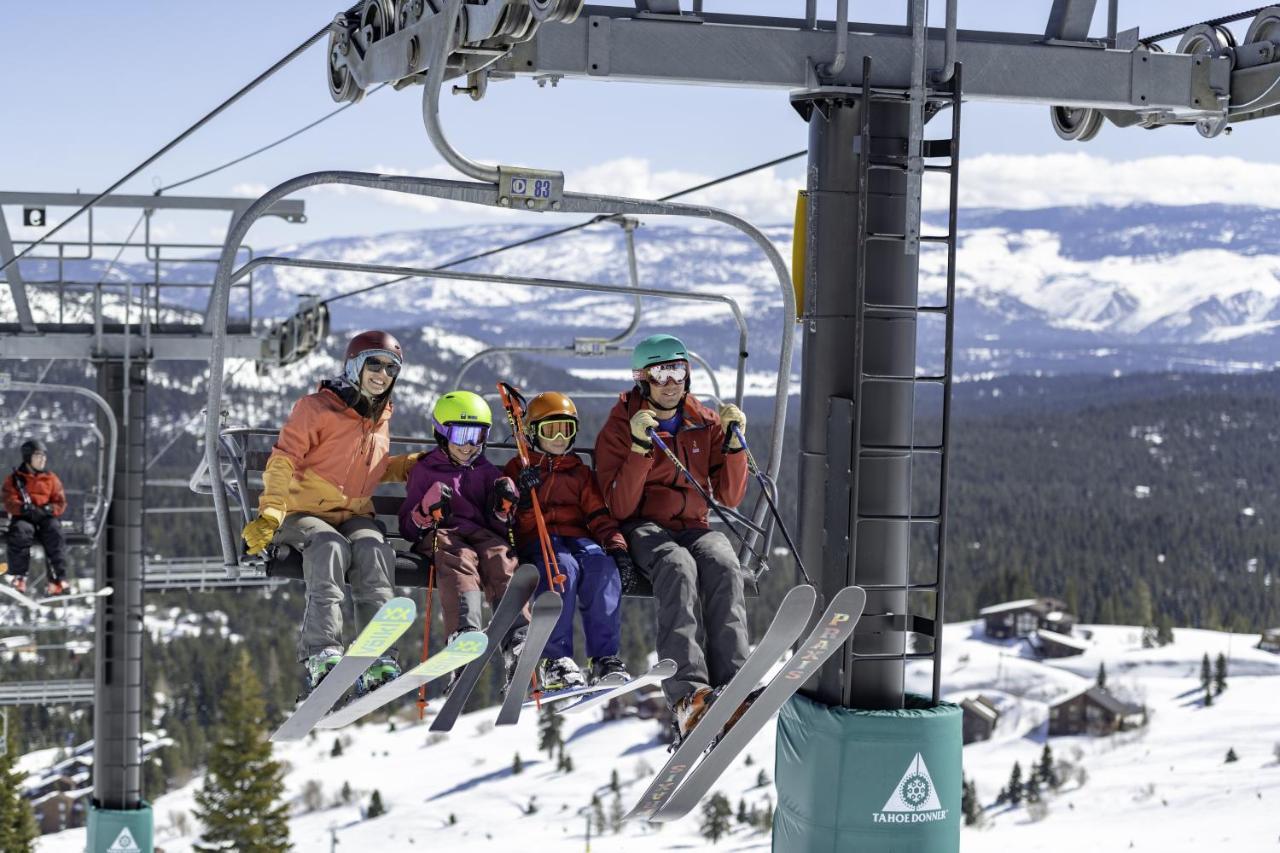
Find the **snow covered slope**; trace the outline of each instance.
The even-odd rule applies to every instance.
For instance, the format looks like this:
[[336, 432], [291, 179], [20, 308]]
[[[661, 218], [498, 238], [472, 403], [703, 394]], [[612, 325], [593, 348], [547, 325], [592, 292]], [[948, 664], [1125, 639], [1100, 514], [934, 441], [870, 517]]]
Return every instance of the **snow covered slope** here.
[[[979, 692], [998, 698], [1004, 714], [992, 740], [965, 747], [965, 769], [987, 807], [984, 828], [963, 830], [964, 853], [1075, 853], [1079, 850], [1260, 853], [1275, 850], [1280, 834], [1280, 763], [1273, 749], [1280, 738], [1280, 657], [1251, 648], [1257, 636], [1179, 629], [1171, 646], [1143, 651], [1139, 628], [1089, 625], [1090, 649], [1082, 657], [1036, 662], [1020, 643], [987, 641], [978, 622], [947, 626], [944, 691], [953, 700]], [[294, 801], [292, 839], [298, 851], [328, 851], [333, 832], [344, 851], [511, 851], [535, 847], [546, 853], [581, 851], [593, 794], [598, 796], [606, 819], [614, 807], [611, 771], [620, 779], [619, 809], [626, 810], [666, 755], [655, 723], [631, 718], [614, 722], [576, 721], [564, 727], [574, 771], [557, 773], [554, 762], [538, 752], [535, 718], [528, 713], [517, 728], [491, 728], [495, 708], [464, 716], [451, 735], [435, 738], [421, 725], [402, 719], [393, 733], [384, 722], [343, 731], [343, 755], [332, 758], [333, 733], [276, 750], [289, 765], [288, 794]], [[1028, 809], [991, 805], [1016, 760], [1027, 770], [1043, 750], [1047, 701], [1091, 684], [1099, 664], [1105, 662], [1113, 690], [1147, 704], [1151, 712], [1148, 729], [1106, 738], [1058, 737], [1047, 739], [1056, 756], [1084, 769], [1047, 799], [1047, 816], [1033, 821]], [[762, 775], [773, 778], [774, 728], [770, 723], [716, 786], [736, 809], [741, 799], [749, 810], [776, 798], [771, 784], [757, 785]], [[591, 840], [594, 851], [704, 850], [711, 846], [699, 836], [697, 815], [660, 829], [638, 823]], [[200, 780], [155, 802], [156, 842], [168, 853], [189, 851], [199, 828], [189, 816]], [[1228, 687], [1208, 709], [1200, 703], [1199, 674], [1201, 657], [1230, 655]], [[715, 848], [727, 851], [768, 850], [769, 836], [735, 822], [732, 834]], [[42, 838], [40, 853], [69, 853], [83, 849], [83, 829]], [[376, 788], [389, 813], [367, 821], [360, 816]], [[307, 812], [302, 793], [311, 781], [319, 785], [323, 806]], [[335, 805], [345, 781], [355, 794], [351, 804]], [[523, 773], [511, 773], [515, 754], [523, 759]], [[1240, 757], [1236, 763], [1223, 763], [1229, 747]], [[916, 685], [928, 682], [926, 673], [914, 672]]]

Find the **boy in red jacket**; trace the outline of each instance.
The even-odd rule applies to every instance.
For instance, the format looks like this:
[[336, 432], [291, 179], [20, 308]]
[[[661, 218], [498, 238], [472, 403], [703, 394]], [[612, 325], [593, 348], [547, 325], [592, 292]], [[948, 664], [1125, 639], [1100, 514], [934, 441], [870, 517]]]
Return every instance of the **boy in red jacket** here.
[[522, 468], [518, 456], [509, 461], [503, 472], [519, 482], [522, 494], [516, 521], [517, 544], [524, 560], [537, 564], [540, 570], [539, 592], [549, 588], [530, 495], [536, 493], [560, 572], [565, 576], [564, 607], [539, 664], [539, 683], [548, 691], [584, 686], [587, 680], [573, 658], [573, 615], [575, 607], [581, 612], [592, 685], [604, 679], [620, 683], [630, 678], [618, 654], [620, 643], [620, 602], [624, 586], [621, 575], [635, 575], [624, 538], [606, 506], [593, 473], [572, 451], [578, 427], [577, 407], [567, 395], [547, 391], [533, 398], [527, 408], [530, 467]]
[[64, 542], [58, 519], [65, 511], [67, 503], [61, 481], [53, 472], [46, 470], [48, 452], [44, 442], [29, 438], [21, 447], [23, 462], [3, 482], [3, 505], [11, 518], [7, 539], [7, 555], [12, 586], [19, 592], [26, 593], [31, 545], [38, 540], [44, 548], [48, 565], [47, 595], [65, 594], [68, 588], [63, 550]]
[[718, 503], [735, 508], [745, 496], [748, 470], [742, 444], [730, 430], [732, 424], [745, 431], [745, 417], [736, 405], [724, 405], [717, 414], [689, 393], [689, 355], [682, 341], [670, 335], [655, 335], [640, 342], [632, 353], [634, 388], [621, 396], [596, 439], [596, 470], [604, 498], [625, 535], [638, 571], [651, 582], [657, 610], [657, 649], [659, 658], [674, 659], [678, 672], [662, 684], [682, 737], [697, 722], [720, 688], [736, 674], [747, 658], [748, 642], [743, 576], [734, 548], [723, 533], [708, 528], [708, 504], [652, 441], [653, 430]]

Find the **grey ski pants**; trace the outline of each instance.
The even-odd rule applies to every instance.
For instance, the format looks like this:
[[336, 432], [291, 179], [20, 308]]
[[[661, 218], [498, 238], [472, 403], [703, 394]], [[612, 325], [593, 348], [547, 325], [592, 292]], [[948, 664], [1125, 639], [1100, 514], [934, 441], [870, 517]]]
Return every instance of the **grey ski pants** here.
[[728, 682], [743, 665], [749, 652], [743, 576], [737, 557], [727, 537], [718, 531], [696, 529], [668, 530], [650, 521], [623, 525], [633, 561], [652, 584], [657, 614], [657, 657], [674, 659], [678, 672], [662, 684], [670, 705], [699, 688], [720, 686]]
[[[342, 636], [342, 606], [347, 582], [351, 585], [358, 630], [362, 628], [393, 595], [395, 551], [387, 542], [382, 528], [370, 517], [354, 517], [335, 526], [315, 516], [301, 513], [287, 515], [276, 536], [276, 541], [301, 550], [306, 588], [306, 600], [298, 646], [299, 659], [303, 660], [328, 648], [345, 648]], [[394, 645], [387, 653], [395, 654]]]

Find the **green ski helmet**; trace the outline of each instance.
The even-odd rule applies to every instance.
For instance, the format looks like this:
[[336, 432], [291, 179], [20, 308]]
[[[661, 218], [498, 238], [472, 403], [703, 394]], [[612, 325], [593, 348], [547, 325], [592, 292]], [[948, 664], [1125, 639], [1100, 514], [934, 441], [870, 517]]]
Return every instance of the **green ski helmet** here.
[[479, 395], [469, 391], [455, 391], [446, 394], [439, 399], [433, 408], [433, 424], [436, 441], [442, 446], [449, 442], [457, 444], [484, 444], [492, 424], [492, 412], [487, 402]]
[[689, 361], [688, 351], [683, 342], [674, 336], [667, 334], [657, 334], [648, 337], [637, 344], [632, 353], [631, 366], [634, 371], [639, 371], [660, 363], [680, 360]]

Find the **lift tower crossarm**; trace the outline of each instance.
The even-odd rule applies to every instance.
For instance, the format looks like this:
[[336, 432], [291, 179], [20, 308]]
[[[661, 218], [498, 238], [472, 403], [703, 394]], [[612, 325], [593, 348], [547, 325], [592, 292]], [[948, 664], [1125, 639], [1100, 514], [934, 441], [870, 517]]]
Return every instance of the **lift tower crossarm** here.
[[[685, 83], [794, 90], [817, 86], [810, 60], [830, 56], [833, 34], [829, 29], [804, 30], [800, 22], [732, 16], [703, 15], [700, 23], [636, 18], [626, 9], [588, 6], [576, 23], [541, 26], [531, 41], [517, 45], [494, 68], [518, 74], [596, 77], [643, 82]], [[1099, 42], [1047, 42], [1044, 35], [958, 30], [956, 59], [966, 67], [966, 98], [1051, 105], [1199, 113], [1215, 105], [1207, 96], [1209, 89], [1227, 90], [1230, 84], [1230, 60], [1199, 56], [1108, 49]], [[856, 25], [849, 35], [849, 56], [871, 56], [878, 88], [907, 90], [911, 81], [911, 34], [909, 28]], [[943, 67], [945, 30], [930, 28], [926, 61], [929, 68]], [[823, 86], [860, 86], [861, 63], [851, 62]]]

